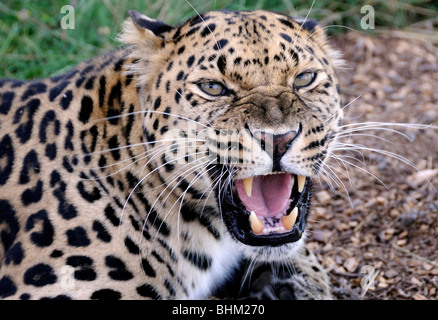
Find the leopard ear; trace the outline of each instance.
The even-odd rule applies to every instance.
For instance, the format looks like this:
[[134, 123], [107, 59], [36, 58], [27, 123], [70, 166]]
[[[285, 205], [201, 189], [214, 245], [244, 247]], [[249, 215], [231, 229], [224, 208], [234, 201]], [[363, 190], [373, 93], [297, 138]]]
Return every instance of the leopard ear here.
[[294, 18], [295, 21], [300, 25], [302, 29], [308, 31], [309, 33], [309, 37], [321, 43], [326, 43], [327, 39], [323, 29], [319, 24], [317, 20], [310, 18], [306, 17], [308, 18]]
[[295, 21], [300, 24], [302, 28], [310, 32], [314, 32], [318, 24], [317, 20], [316, 20], [312, 18], [294, 18]]
[[132, 10], [129, 13], [131, 18], [126, 20], [123, 25], [122, 32], [118, 35], [118, 40], [125, 44], [140, 46], [139, 45], [148, 47], [152, 49], [159, 48], [163, 41], [167, 41], [170, 37], [169, 32], [174, 29], [170, 26], [157, 20], [148, 17], [136, 11]]
[[152, 32], [155, 36], [160, 37], [165, 33], [170, 31], [174, 28], [162, 22], [148, 17], [134, 10], [130, 10], [129, 13], [132, 20], [136, 28], [140, 31], [144, 30], [148, 30]]
[[325, 48], [328, 55], [335, 69], [339, 69], [344, 68], [346, 65], [345, 61], [342, 58], [341, 52], [331, 47], [327, 40], [327, 37], [323, 29], [315, 19], [309, 18], [293, 18], [300, 26], [301, 24], [302, 29], [306, 30], [310, 33], [309, 37], [319, 42], [321, 46]]

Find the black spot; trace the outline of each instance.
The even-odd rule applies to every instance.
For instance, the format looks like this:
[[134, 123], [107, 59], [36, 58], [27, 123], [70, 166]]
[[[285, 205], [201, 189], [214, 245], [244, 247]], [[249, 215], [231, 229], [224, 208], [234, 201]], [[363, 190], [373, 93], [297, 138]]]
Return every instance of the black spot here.
[[86, 256], [81, 256], [77, 255], [79, 256], [71, 256], [67, 258], [66, 263], [66, 264], [71, 266], [75, 268], [74, 277], [76, 280], [87, 281], [93, 281], [96, 279], [97, 275], [94, 269], [93, 264], [93, 260], [90, 258]]
[[95, 220], [92, 227], [93, 229], [93, 231], [97, 232], [97, 238], [106, 243], [109, 243], [111, 240], [111, 236], [108, 232], [103, 225], [103, 224], [96, 220]]
[[291, 37], [289, 35], [282, 33], [280, 33], [280, 36], [288, 42], [291, 43], [292, 41]]
[[185, 258], [195, 266], [197, 267], [201, 270], [208, 270], [211, 266], [212, 262], [212, 258], [208, 255], [197, 252], [185, 250], [182, 253], [183, 257]]
[[204, 13], [202, 13], [197, 15], [191, 19], [189, 25], [192, 26], [193, 26], [200, 23], [206, 23], [204, 22], [210, 19], [210, 17], [206, 17]]
[[150, 264], [147, 259], [142, 259], [141, 264], [141, 266], [147, 276], [152, 277], [156, 277], [156, 273], [152, 266]]
[[49, 100], [52, 102], [58, 97], [61, 92], [67, 87], [69, 83], [68, 81], [63, 81], [65, 82], [62, 82], [56, 86], [52, 88], [49, 92]]
[[180, 71], [177, 75], [177, 76], [176, 80], [179, 81], [181, 81], [182, 80], [184, 76], [184, 72], [182, 71]]
[[121, 60], [118, 60], [114, 66], [114, 71], [119, 72], [117, 71], [121, 71], [123, 65], [125, 60], [123, 59], [119, 59]]
[[171, 107], [166, 107], [166, 109], [165, 109], [163, 114], [163, 118], [168, 119], [170, 117], [171, 111]]
[[91, 76], [87, 81], [85, 85], [85, 89], [90, 90], [92, 90], [94, 86], [95, 76]]
[[145, 129], [143, 130], [146, 141], [150, 142], [151, 146], [154, 147], [156, 139], [156, 138], [154, 134], [149, 132]]
[[94, 69], [94, 65], [89, 65], [81, 71], [79, 76], [76, 82], [76, 86], [79, 88], [86, 79], [86, 75]]
[[93, 187], [91, 191], [87, 191], [85, 188], [85, 186], [84, 182], [80, 181], [77, 186], [77, 188], [80, 194], [83, 198], [84, 199], [91, 203], [92, 203], [102, 198], [99, 190], [97, 187]]
[[169, 126], [164, 126], [160, 129], [160, 133], [163, 135], [169, 130], [168, 127]]
[[203, 29], [200, 35], [202, 36], [200, 37], [205, 37], [210, 34], [212, 34], [215, 29], [216, 29], [216, 25], [213, 23], [210, 24]]
[[182, 94], [182, 93], [181, 89], [177, 89], [175, 95], [175, 101], [178, 105], [179, 104]]
[[11, 175], [14, 161], [14, 151], [11, 139], [9, 135], [5, 135], [0, 142], [0, 185], [4, 185], [7, 181]]
[[109, 148], [111, 149], [111, 153], [113, 157], [116, 161], [120, 160], [121, 155], [120, 154], [120, 149], [118, 149], [119, 146], [118, 137], [117, 135], [113, 135], [108, 141]]
[[160, 73], [157, 78], [155, 86], [157, 90], [160, 86], [163, 75], [163, 73]]
[[288, 20], [284, 19], [279, 19], [280, 22], [284, 25], [292, 29], [294, 29], [294, 27], [293, 23]]
[[201, 199], [205, 198], [205, 194], [204, 193], [199, 191], [193, 187], [192, 187], [190, 183], [186, 182], [188, 181], [181, 177], [178, 180], [179, 187], [183, 190], [189, 194], [195, 199]]
[[85, 229], [81, 227], [75, 227], [77, 228], [67, 230], [66, 232], [67, 240], [69, 245], [75, 247], [85, 247], [89, 245], [91, 243], [87, 235], [87, 233]]
[[55, 143], [50, 143], [46, 145], [45, 152], [45, 156], [50, 160], [54, 160], [56, 158], [57, 152], [57, 147]]
[[189, 222], [194, 221], [196, 218], [197, 217], [196, 212], [192, 207], [186, 205], [182, 205], [181, 208], [180, 213], [184, 221]]
[[226, 39], [220, 39], [222, 40], [217, 41], [213, 48], [215, 50], [220, 50], [222, 49], [228, 44], [228, 40]]
[[51, 110], [46, 112], [46, 113], [41, 121], [39, 134], [40, 142], [42, 143], [46, 143], [47, 141], [47, 131], [50, 125], [53, 123], [53, 132], [55, 136], [59, 135], [60, 131], [60, 122], [56, 117], [56, 113], [52, 110]]
[[26, 184], [30, 182], [30, 171], [37, 175], [40, 173], [40, 162], [39, 164], [37, 153], [33, 149], [28, 152], [23, 161], [22, 169], [21, 169], [19, 177], [19, 183], [22, 184]]
[[68, 91], [64, 93], [62, 98], [60, 102], [60, 104], [63, 110], [64, 110], [68, 109], [73, 98], [73, 94], [71, 90], [68, 90]]
[[85, 130], [81, 131], [80, 135], [81, 143], [81, 148], [83, 152], [84, 156], [83, 160], [87, 165], [91, 160], [91, 156], [90, 154], [94, 152], [96, 148], [99, 131], [96, 125], [93, 125], [89, 130]]
[[65, 190], [66, 192], [67, 185], [61, 178], [60, 174], [55, 170], [51, 174], [50, 185], [53, 189], [56, 185], [58, 187], [53, 190], [53, 194], [58, 201], [58, 213], [66, 220], [70, 220], [77, 216], [77, 211], [74, 205], [71, 204], [67, 199], [65, 195]]
[[227, 61], [225, 57], [226, 56], [221, 55], [218, 59], [217, 64], [220, 71], [224, 76], [226, 73]]
[[93, 111], [93, 102], [92, 98], [88, 96], [84, 96], [81, 101], [81, 109], [79, 115], [79, 119], [82, 123], [86, 123], [88, 122]]
[[25, 272], [24, 277], [24, 284], [31, 285], [37, 287], [44, 287], [44, 286], [56, 283], [57, 279], [56, 275], [55, 275], [53, 270], [50, 266], [46, 264], [40, 263], [30, 268]]
[[166, 172], [172, 172], [175, 168], [175, 164], [170, 161], [167, 161], [166, 156], [164, 153], [161, 158], [161, 160], [164, 165]]
[[161, 103], [161, 97], [159, 97], [155, 100], [154, 105], [154, 110], [156, 110], [160, 107]]
[[66, 129], [67, 133], [64, 145], [65, 150], [69, 150], [74, 151], [74, 146], [72, 140], [72, 139], [74, 135], [74, 127], [71, 121], [69, 121], [66, 125]]
[[122, 296], [120, 292], [110, 289], [102, 289], [94, 292], [93, 293], [90, 298], [90, 299], [95, 300], [120, 300]]
[[0, 225], [5, 224], [5, 226], [0, 229], [0, 242], [3, 246], [5, 253], [9, 249], [14, 242], [17, 234], [19, 230], [19, 225], [18, 221], [16, 217], [16, 213], [13, 208], [8, 201], [4, 200], [0, 200]]
[[38, 94], [44, 93], [46, 91], [47, 87], [44, 83], [38, 82], [34, 82], [29, 85], [24, 93], [21, 98], [21, 101], [25, 101], [26, 100], [30, 97], [35, 95]]
[[17, 265], [21, 263], [24, 257], [24, 251], [23, 251], [21, 242], [18, 242], [11, 247], [10, 247], [8, 251], [6, 251], [4, 259], [5, 264], [8, 265], [12, 263], [12, 264]]
[[159, 121], [160, 120], [156, 119], [153, 124], [153, 128], [154, 130], [158, 130], [159, 122]]
[[105, 261], [106, 266], [112, 269], [114, 269], [108, 273], [108, 274], [111, 279], [119, 281], [126, 281], [132, 279], [133, 277], [132, 273], [127, 270], [125, 265], [123, 261], [113, 256], [106, 256]]
[[21, 196], [22, 201], [25, 206], [29, 205], [32, 203], [36, 203], [40, 201], [42, 197], [43, 191], [43, 182], [42, 180], [38, 180], [36, 184], [33, 188], [29, 188], [24, 191]]
[[31, 295], [27, 293], [23, 293], [25, 294], [21, 294], [19, 298], [21, 300], [29, 300], [31, 299]]
[[170, 295], [171, 296], [175, 296], [175, 294], [176, 294], [174, 289], [171, 283], [167, 278], [164, 283], [164, 284]]
[[167, 68], [168, 73], [173, 67], [174, 64], [172, 60], [168, 65]]
[[192, 67], [193, 64], [195, 60], [195, 56], [193, 54], [192, 57], [191, 55], [187, 61], [187, 64], [188, 68]]
[[104, 75], [100, 78], [99, 83], [99, 107], [102, 108], [104, 104], [105, 100], [106, 88], [106, 78]]
[[0, 280], [0, 298], [5, 298], [9, 297], [13, 295], [17, 292], [17, 288], [15, 284], [10, 277], [6, 276], [3, 276]]
[[178, 55], [182, 54], [185, 50], [185, 46], [184, 45], [180, 47], [177, 52]]
[[105, 215], [112, 225], [118, 227], [120, 224], [121, 223], [119, 218], [116, 215], [115, 211], [109, 203], [104, 210]]
[[32, 99], [24, 106], [18, 108], [15, 114], [13, 123], [18, 124], [25, 113], [27, 113], [27, 122], [21, 123], [15, 131], [16, 134], [22, 144], [26, 143], [30, 138], [32, 133], [33, 123], [33, 116], [37, 111], [40, 105], [40, 100], [36, 99]]
[[54, 258], [58, 258], [63, 256], [64, 253], [60, 250], [54, 249], [56, 250], [53, 250], [50, 256], [50, 257]]
[[122, 103], [121, 99], [122, 95], [122, 84], [120, 80], [119, 80], [116, 85], [112, 87], [110, 94], [108, 98], [108, 108], [107, 117], [114, 117], [108, 121], [112, 124], [118, 124], [119, 120], [119, 118], [115, 116], [121, 115], [120, 114], [120, 112]]
[[5, 93], [0, 93], [0, 113], [6, 115], [9, 111], [11, 107], [12, 103], [13, 100], [15, 95], [14, 92], [3, 92]]
[[30, 232], [31, 230], [36, 229], [37, 230], [30, 234], [30, 238], [33, 243], [34, 244], [39, 247], [45, 247], [49, 246], [53, 243], [54, 237], [54, 230], [53, 226], [48, 217], [47, 210], [41, 210], [36, 213], [31, 215], [30, 215], [26, 222], [25, 229], [26, 232]]
[[131, 254], [136, 254], [136, 255], [140, 254], [140, 248], [128, 237], [126, 237], [124, 242], [126, 247]]
[[155, 300], [159, 300], [163, 298], [158, 294], [158, 293], [154, 287], [148, 284], [145, 284], [136, 288], [138, 294], [143, 297], [151, 298]]

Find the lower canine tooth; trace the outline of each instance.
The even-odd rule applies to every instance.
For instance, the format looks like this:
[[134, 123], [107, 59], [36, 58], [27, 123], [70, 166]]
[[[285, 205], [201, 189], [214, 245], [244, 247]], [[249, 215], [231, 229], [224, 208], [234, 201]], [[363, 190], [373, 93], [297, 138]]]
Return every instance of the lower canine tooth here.
[[305, 183], [306, 177], [304, 176], [297, 176], [298, 186], [298, 191], [301, 193], [303, 191]]
[[288, 230], [291, 230], [295, 224], [298, 214], [298, 207], [295, 207], [287, 216], [283, 216], [281, 219], [285, 228]]
[[250, 222], [252, 231], [256, 234], [260, 234], [262, 231], [263, 227], [263, 223], [257, 216], [254, 211], [251, 211], [250, 218]]

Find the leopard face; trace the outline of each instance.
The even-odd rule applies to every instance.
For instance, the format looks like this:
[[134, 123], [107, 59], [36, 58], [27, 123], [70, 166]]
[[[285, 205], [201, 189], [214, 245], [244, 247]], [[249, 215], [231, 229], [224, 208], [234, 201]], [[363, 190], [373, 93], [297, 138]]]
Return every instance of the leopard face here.
[[[206, 298], [230, 281], [239, 295], [243, 286], [258, 297], [266, 292], [260, 282], [273, 289], [287, 287], [292, 299], [330, 298], [327, 277], [317, 259], [303, 244], [313, 177], [317, 175], [331, 148], [342, 117], [338, 81], [335, 74], [336, 51], [329, 47], [321, 28], [312, 20], [295, 20], [285, 15], [264, 11], [219, 11], [202, 14], [174, 27], [132, 11], [119, 38], [127, 47], [84, 62], [63, 75], [32, 81], [0, 80], [0, 298], [113, 299], [169, 299]], [[247, 262], [254, 271], [254, 285], [244, 285], [248, 275], [240, 273]], [[272, 273], [272, 264], [282, 271], [278, 274]]]
[[[320, 27], [313, 21], [297, 21], [284, 15], [268, 12], [236, 12], [220, 11], [200, 15], [175, 28], [171, 28], [136, 13], [132, 14], [134, 24], [127, 24], [121, 40], [134, 45], [131, 55], [136, 63], [129, 66], [129, 71], [139, 77], [140, 102], [145, 113], [143, 137], [148, 141], [151, 152], [160, 146], [163, 153], [152, 161], [165, 181], [175, 181], [180, 174], [191, 184], [185, 188], [174, 188], [186, 202], [195, 207], [200, 205], [199, 197], [193, 196], [193, 192], [216, 197], [220, 214], [233, 238], [243, 245], [245, 252], [271, 259], [280, 252], [288, 252], [303, 237], [310, 200], [311, 178], [317, 175], [329, 152], [342, 116], [338, 81], [334, 72], [335, 52], [330, 49]], [[150, 52], [151, 42], [156, 49]], [[156, 65], [165, 65], [159, 70]]]

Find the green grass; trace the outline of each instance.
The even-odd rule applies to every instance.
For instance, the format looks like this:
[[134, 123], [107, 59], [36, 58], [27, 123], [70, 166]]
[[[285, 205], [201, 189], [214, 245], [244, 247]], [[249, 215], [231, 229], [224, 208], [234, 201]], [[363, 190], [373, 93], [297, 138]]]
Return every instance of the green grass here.
[[[81, 61], [92, 57], [119, 45], [115, 40], [123, 20], [128, 17], [128, 10], [134, 9], [170, 24], [175, 24], [195, 14], [194, 9], [200, 12], [216, 9], [264, 9], [282, 12], [294, 16], [306, 16], [312, 5], [312, 1], [304, 0], [190, 0], [190, 4], [185, 0], [59, 0], [40, 0], [36, 1], [22, 0], [1, 0], [0, 5], [0, 78], [10, 78], [29, 79], [49, 76], [61, 73], [71, 68]], [[319, 20], [322, 25], [340, 25], [362, 31], [360, 27], [361, 14], [359, 9], [365, 4], [374, 5], [376, 16], [376, 28], [404, 28], [415, 22], [427, 19], [435, 19], [438, 15], [438, 5], [436, 0], [376, 0], [372, 1], [346, 0], [342, 1], [316, 0], [309, 16]], [[60, 21], [64, 15], [60, 13], [62, 5], [71, 4], [75, 9], [75, 30], [63, 30], [60, 26]], [[333, 26], [327, 28], [328, 33], [344, 32], [346, 28]]]

